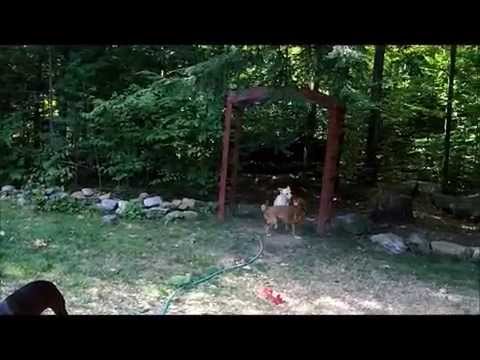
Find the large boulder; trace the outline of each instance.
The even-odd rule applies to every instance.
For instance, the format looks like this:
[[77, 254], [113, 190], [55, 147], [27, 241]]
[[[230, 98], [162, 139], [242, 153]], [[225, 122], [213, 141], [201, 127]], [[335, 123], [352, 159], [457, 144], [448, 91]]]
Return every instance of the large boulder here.
[[183, 210], [193, 210], [195, 206], [195, 199], [183, 198], [179, 206], [178, 205], [178, 209]]
[[422, 234], [416, 233], [412, 233], [405, 241], [406, 244], [410, 250], [411, 251], [415, 253], [424, 254], [429, 254], [431, 251], [430, 243]]
[[436, 207], [445, 211], [459, 218], [465, 219], [478, 220], [480, 219], [480, 194], [475, 194], [467, 196], [454, 196], [437, 193], [431, 195], [431, 198], [433, 203]]
[[172, 206], [171, 207], [175, 209], [179, 207], [182, 203], [182, 200], [177, 199], [175, 199], [171, 201]]
[[101, 200], [110, 199], [111, 197], [111, 193], [104, 193], [106, 194], [102, 194], [97, 197]]
[[46, 196], [50, 196], [54, 194], [55, 193], [64, 191], [63, 190], [63, 189], [59, 187], [52, 187], [45, 189], [45, 192], [44, 192]]
[[86, 197], [90, 197], [94, 195], [95, 193], [95, 191], [93, 189], [89, 188], [83, 188], [81, 191], [84, 196]]
[[115, 212], [118, 215], [122, 215], [126, 210], [128, 205], [128, 201], [120, 200], [118, 202], [118, 206]]
[[116, 209], [118, 205], [118, 201], [113, 199], [104, 199], [100, 201], [99, 207], [100, 209], [106, 212], [114, 212]]
[[162, 203], [162, 207], [165, 208], [169, 209], [173, 208], [173, 204], [171, 202], [163, 201]]
[[480, 260], [480, 247], [473, 247], [471, 248], [472, 252], [472, 259], [476, 260]]
[[58, 192], [51, 193], [48, 197], [48, 200], [51, 201], [58, 201], [68, 197], [68, 195], [66, 192], [60, 191]]
[[13, 193], [15, 191], [15, 187], [12, 185], [4, 185], [3, 187], [2, 185], [1, 192], [8, 194]]
[[140, 199], [142, 201], [146, 198], [150, 197], [149, 196], [149, 194], [145, 192], [143, 192], [139, 194], [138, 199]]
[[2, 185], [1, 191], [4, 192], [11, 192], [15, 191], [15, 186], [11, 185], [4, 185], [3, 187]]
[[143, 204], [145, 208], [147, 208], [158, 207], [162, 205], [162, 198], [159, 196], [154, 196], [152, 197], [148, 197], [144, 199], [143, 200]]
[[169, 209], [158, 207], [151, 207], [153, 208], [148, 208], [143, 210], [146, 218], [149, 219], [156, 219], [161, 218], [166, 214], [168, 213]]
[[443, 241], [432, 241], [431, 244], [432, 252], [436, 254], [443, 255], [451, 256], [461, 258], [468, 258], [472, 257], [473, 253], [472, 248], [464, 246], [459, 244]]
[[370, 240], [374, 243], [380, 245], [384, 250], [390, 254], [394, 254], [395, 255], [404, 253], [408, 249], [401, 237], [395, 234], [391, 233], [384, 233], [382, 234], [378, 234], [370, 236]]
[[82, 200], [86, 199], [86, 196], [84, 195], [82, 191], [75, 191], [77, 192], [73, 192], [70, 196], [75, 199], [78, 200]]
[[165, 224], [167, 224], [171, 221], [177, 219], [181, 219], [192, 220], [198, 217], [198, 213], [194, 211], [174, 211], [165, 215]]

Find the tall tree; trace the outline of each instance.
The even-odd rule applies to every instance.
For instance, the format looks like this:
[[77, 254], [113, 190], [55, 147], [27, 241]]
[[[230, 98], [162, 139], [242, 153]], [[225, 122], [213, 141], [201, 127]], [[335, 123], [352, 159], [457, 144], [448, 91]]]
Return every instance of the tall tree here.
[[365, 164], [366, 176], [365, 180], [369, 184], [376, 184], [379, 165], [377, 158], [381, 135], [382, 121], [380, 106], [383, 94], [382, 89], [385, 53], [386, 47], [385, 45], [377, 45], [375, 48], [374, 62], [373, 69], [371, 90], [370, 91], [371, 97], [374, 107], [371, 112], [368, 121], [368, 130], [366, 152], [366, 160]]
[[453, 102], [454, 88], [455, 69], [457, 48], [455, 44], [450, 47], [450, 63], [449, 68], [448, 87], [447, 102], [445, 124], [444, 151], [444, 158], [442, 172], [442, 192], [447, 192], [449, 183], [449, 165], [451, 142], [451, 130]]

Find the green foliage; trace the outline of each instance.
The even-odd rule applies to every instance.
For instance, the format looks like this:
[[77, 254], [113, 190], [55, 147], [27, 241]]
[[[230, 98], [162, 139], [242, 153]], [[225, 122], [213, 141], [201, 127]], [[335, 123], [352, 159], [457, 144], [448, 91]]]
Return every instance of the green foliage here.
[[[388, 181], [415, 177], [437, 181], [443, 157], [443, 133], [447, 88], [448, 48], [440, 46], [387, 46], [383, 84], [384, 96], [381, 104], [371, 104], [370, 92], [374, 50], [371, 46], [137, 46], [57, 47], [48, 48], [39, 46], [5, 46], [0, 54], [0, 76], [3, 84], [0, 90], [0, 181], [21, 185], [28, 181], [46, 185], [92, 184], [191, 188], [203, 195], [213, 191], [216, 185], [222, 131], [221, 116], [226, 90], [258, 86], [313, 88], [336, 97], [347, 106], [345, 143], [342, 154], [341, 170], [344, 177], [353, 179], [364, 158], [367, 116], [374, 106], [379, 106], [384, 123], [382, 144], [380, 177]], [[459, 190], [480, 186], [479, 104], [480, 82], [480, 52], [478, 46], [459, 46], [458, 52], [452, 135], [451, 182]], [[326, 137], [326, 112], [316, 108], [316, 120], [311, 122], [312, 105], [294, 100], [281, 100], [247, 110], [244, 119], [242, 149], [248, 151], [264, 146], [276, 146], [281, 149], [306, 132], [321, 138]]]
[[224, 90], [221, 78], [212, 82], [211, 72], [220, 73], [232, 62], [233, 55], [220, 57], [179, 71], [186, 77], [163, 78], [150, 72], [140, 74], [154, 80], [146, 88], [133, 85], [120, 95], [116, 95], [107, 101], [97, 101], [94, 110], [85, 117], [89, 123], [89, 132], [97, 134], [92, 144], [99, 154], [103, 154], [101, 161], [104, 174], [118, 182], [143, 175], [148, 170], [151, 184], [171, 184], [180, 179], [185, 187], [198, 187], [206, 191], [211, 190], [215, 183], [214, 176], [216, 165], [213, 161], [216, 157], [218, 141], [221, 135], [219, 117], [222, 107], [222, 94]]
[[39, 165], [35, 166], [27, 180], [34, 183], [47, 186], [55, 184], [68, 185], [73, 178], [73, 166], [68, 161], [68, 155], [64, 153], [60, 150], [56, 152], [48, 148], [36, 159], [39, 163]]
[[85, 204], [78, 200], [74, 199], [69, 196], [60, 199], [52, 200], [45, 196], [45, 192], [43, 188], [38, 188], [31, 191], [31, 199], [37, 211], [46, 212], [56, 212], [70, 214], [77, 214], [87, 212], [91, 212], [91, 209], [85, 206]]
[[144, 218], [145, 216], [141, 205], [140, 202], [133, 201], [129, 201], [127, 204], [126, 208], [122, 216], [123, 217], [130, 220], [139, 220]]

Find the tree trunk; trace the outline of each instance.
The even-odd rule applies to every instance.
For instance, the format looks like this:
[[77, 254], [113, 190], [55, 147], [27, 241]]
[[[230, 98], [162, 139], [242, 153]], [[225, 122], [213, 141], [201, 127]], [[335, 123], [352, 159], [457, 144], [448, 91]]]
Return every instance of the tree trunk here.
[[33, 129], [32, 134], [33, 146], [35, 150], [40, 150], [42, 146], [42, 135], [41, 135], [43, 131], [42, 126], [42, 118], [40, 110], [41, 102], [38, 92], [35, 91], [32, 96], [33, 98], [34, 108], [32, 116]]
[[[305, 129], [305, 139], [303, 159], [303, 164], [305, 169], [309, 166], [312, 160], [312, 154], [311, 150], [316, 130], [318, 125], [317, 118], [317, 105], [313, 102], [310, 106], [310, 110], [308, 114]], [[313, 91], [318, 91], [319, 87], [319, 62], [320, 52], [317, 46], [312, 45], [310, 48], [310, 53], [313, 65], [313, 73], [310, 88]]]
[[383, 97], [382, 88], [383, 79], [384, 61], [386, 46], [384, 45], [377, 45], [375, 48], [374, 62], [372, 78], [371, 95], [371, 99], [375, 106], [370, 115], [368, 122], [368, 130], [366, 152], [365, 175], [365, 182], [372, 185], [376, 183], [379, 166], [377, 158], [381, 134], [382, 122], [381, 113], [379, 107]]
[[447, 102], [446, 113], [445, 126], [444, 149], [444, 159], [442, 173], [442, 192], [445, 193], [448, 191], [449, 179], [449, 167], [450, 149], [451, 129], [452, 113], [454, 89], [455, 65], [456, 61], [456, 45], [452, 45], [450, 49], [450, 63], [449, 70], [448, 87]]
[[49, 77], [48, 92], [49, 114], [49, 134], [50, 144], [52, 144], [54, 134], [53, 121], [54, 114], [53, 105], [53, 68], [52, 59], [53, 55], [52, 52], [52, 48], [53, 47], [49, 46], [48, 51]]

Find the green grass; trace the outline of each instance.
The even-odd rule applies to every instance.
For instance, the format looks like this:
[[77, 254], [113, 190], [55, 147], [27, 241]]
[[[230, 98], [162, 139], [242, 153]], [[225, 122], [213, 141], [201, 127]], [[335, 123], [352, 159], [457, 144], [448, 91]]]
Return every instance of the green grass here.
[[[0, 229], [6, 234], [0, 237], [0, 282], [14, 281], [25, 282], [37, 278], [53, 279], [71, 290], [86, 287], [94, 280], [118, 281], [134, 285], [140, 281], [157, 285], [161, 288], [167, 287], [166, 282], [171, 276], [204, 271], [210, 268], [231, 243], [228, 239], [235, 236], [208, 219], [185, 223], [173, 223], [166, 226], [161, 222], [151, 221], [122, 222], [115, 226], [102, 225], [99, 215], [80, 218], [78, 216], [54, 213], [38, 213], [13, 207], [7, 203], [1, 202]], [[32, 245], [37, 238], [47, 242], [46, 248], [36, 248]]]
[[410, 273], [418, 278], [438, 285], [443, 284], [456, 287], [465, 287], [474, 289], [478, 289], [480, 276], [480, 269], [478, 264], [472, 262], [434, 255], [428, 256], [402, 256], [394, 257], [381, 254], [375, 254], [374, 258], [382, 260], [395, 267], [396, 271], [404, 273]]
[[[81, 305], [87, 307], [91, 300], [86, 293], [88, 289], [114, 284], [118, 287], [126, 286], [139, 291], [138, 296], [160, 303], [172, 288], [169, 281], [173, 276], [189, 274], [200, 275], [217, 266], [219, 259], [227, 255], [253, 256], [257, 250], [257, 244], [250, 231], [245, 230], [245, 221], [238, 219], [219, 225], [213, 218], [201, 218], [195, 221], [172, 223], [166, 226], [160, 221], [131, 221], [123, 220], [117, 225], [103, 225], [97, 214], [81, 216], [55, 213], [40, 213], [15, 207], [6, 202], [0, 202], [0, 228], [5, 234], [0, 237], [0, 289], [8, 283], [21, 284], [40, 278], [54, 281]], [[393, 278], [406, 274], [412, 274], [423, 280], [460, 287], [477, 288], [478, 274], [475, 264], [434, 257], [408, 256], [390, 256], [373, 250], [363, 241], [337, 238], [322, 241], [309, 234], [305, 239], [310, 246], [288, 255], [280, 253], [283, 261], [289, 263], [288, 270], [262, 261], [251, 265], [253, 271], [271, 276], [288, 276], [295, 280], [313, 281], [317, 278], [312, 272], [315, 264], [322, 263], [334, 266], [343, 262], [355, 278], [369, 277], [371, 269], [390, 264], [389, 274]], [[48, 246], [36, 249], [33, 245], [36, 239], [44, 240]], [[207, 286], [208, 291], [221, 291]], [[359, 245], [365, 251], [358, 251]], [[241, 277], [241, 271], [234, 274]], [[211, 284], [219, 284], [215, 279]]]

